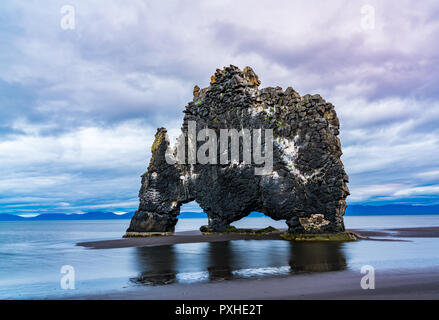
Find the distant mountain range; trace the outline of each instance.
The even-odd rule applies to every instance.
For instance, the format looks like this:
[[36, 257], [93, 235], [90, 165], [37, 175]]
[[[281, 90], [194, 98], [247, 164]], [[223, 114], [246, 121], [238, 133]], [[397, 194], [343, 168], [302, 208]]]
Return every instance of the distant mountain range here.
[[131, 219], [135, 212], [118, 215], [111, 212], [90, 212], [83, 214], [43, 214], [33, 217], [23, 217], [15, 215], [5, 214], [0, 214], [0, 221], [38, 221], [61, 220], [110, 220]]
[[[385, 205], [381, 206], [361, 205], [349, 205], [346, 210], [346, 215], [349, 216], [399, 215], [424, 215], [439, 214], [439, 205], [427, 206], [401, 205]], [[134, 214], [134, 212], [123, 214], [117, 214], [110, 212], [90, 212], [83, 214], [43, 214], [33, 217], [24, 217], [8, 214], [0, 214], [0, 221], [38, 221], [61, 220], [116, 220], [131, 219]], [[180, 219], [202, 218], [207, 218], [206, 214], [201, 212], [182, 212], [179, 216]], [[252, 212], [248, 217], [263, 217], [265, 214], [258, 212]]]

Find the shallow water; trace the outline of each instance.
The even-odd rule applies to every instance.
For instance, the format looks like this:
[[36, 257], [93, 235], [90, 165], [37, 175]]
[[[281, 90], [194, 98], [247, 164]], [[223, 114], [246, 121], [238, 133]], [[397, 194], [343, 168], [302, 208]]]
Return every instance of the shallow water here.
[[[126, 287], [144, 285], [164, 285], [172, 283], [187, 283], [233, 279], [270, 277], [303, 272], [322, 272], [334, 270], [359, 270], [365, 264], [374, 266], [376, 271], [392, 269], [414, 269], [424, 267], [439, 267], [439, 238], [410, 238], [408, 242], [361, 241], [349, 243], [292, 243], [285, 241], [274, 241], [247, 240], [211, 243], [181, 244], [160, 247], [95, 250], [74, 246], [78, 242], [121, 238], [128, 224], [129, 220], [111, 221], [48, 221], [0, 222], [0, 298], [38, 298], [101, 293]], [[360, 228], [375, 229], [393, 227], [439, 226], [439, 216], [377, 216], [344, 218], [348, 229]], [[283, 229], [286, 224], [266, 218], [248, 218], [235, 223], [236, 227], [265, 227], [269, 225]], [[75, 270], [75, 290], [62, 290], [60, 284], [62, 265], [72, 265]], [[177, 225], [176, 231], [194, 230], [207, 223], [206, 219], [181, 219]]]

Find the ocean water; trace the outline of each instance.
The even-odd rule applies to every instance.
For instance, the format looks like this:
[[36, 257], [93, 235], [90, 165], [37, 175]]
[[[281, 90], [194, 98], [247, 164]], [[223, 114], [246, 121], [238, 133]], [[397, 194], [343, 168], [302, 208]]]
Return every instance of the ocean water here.
[[[303, 272], [322, 272], [338, 270], [359, 270], [365, 264], [374, 266], [376, 271], [392, 269], [411, 269], [439, 267], [439, 238], [411, 238], [406, 241], [363, 241], [344, 243], [292, 243], [285, 241], [265, 241], [255, 240], [192, 244], [179, 244], [170, 246], [143, 248], [129, 248], [97, 250], [75, 246], [79, 242], [120, 238], [129, 224], [128, 220], [103, 221], [46, 221], [0, 222], [0, 299], [32, 299], [59, 298], [121, 290], [134, 286], [148, 286], [224, 280], [242, 278], [283, 276]], [[346, 228], [378, 229], [392, 227], [408, 227], [439, 226], [439, 215], [422, 216], [389, 216], [345, 217]], [[281, 221], [277, 222], [267, 218], [246, 218], [234, 224], [239, 227], [265, 227], [269, 225], [280, 228], [287, 226]], [[65, 265], [73, 266], [75, 273], [75, 290], [62, 290], [60, 283], [62, 277], [61, 268]], [[207, 223], [206, 219], [180, 219], [175, 231], [195, 230]]]

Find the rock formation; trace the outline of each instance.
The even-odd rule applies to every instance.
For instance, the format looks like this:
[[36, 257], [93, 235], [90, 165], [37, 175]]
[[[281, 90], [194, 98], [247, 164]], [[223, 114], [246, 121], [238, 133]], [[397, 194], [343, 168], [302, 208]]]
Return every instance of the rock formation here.
[[[262, 212], [275, 220], [286, 220], [289, 232], [295, 234], [336, 233], [344, 231], [343, 217], [346, 206], [345, 200], [349, 193], [347, 186], [348, 178], [340, 158], [342, 152], [339, 137], [339, 122], [333, 106], [318, 95], [301, 96], [290, 86], [284, 91], [279, 87], [258, 89], [260, 82], [257, 76], [249, 66], [242, 71], [233, 65], [216, 71], [208, 88], [201, 89], [195, 85], [193, 101], [186, 106], [180, 141], [184, 148], [184, 153], [176, 147], [170, 152], [170, 145], [165, 128], [158, 128], [152, 148], [152, 154], [148, 170], [142, 177], [142, 185], [139, 193], [140, 205], [127, 231], [127, 237], [152, 232], [173, 232], [182, 204], [195, 200], [208, 215], [208, 231], [226, 231], [229, 224], [242, 218], [254, 211]], [[194, 160], [195, 156], [207, 155], [202, 145], [212, 138], [206, 134], [206, 128], [211, 129], [220, 138], [221, 129], [235, 129], [239, 132], [247, 127], [253, 135], [253, 143], [257, 129], [272, 129], [273, 141], [262, 142], [261, 150], [256, 150], [255, 145], [251, 144], [252, 159], [245, 161], [245, 132], [239, 140], [239, 161], [222, 162], [224, 152], [229, 159], [233, 154], [232, 140], [227, 139], [226, 150], [222, 149], [218, 140], [212, 146], [218, 151], [206, 164]], [[272, 147], [272, 171], [256, 174], [261, 165], [255, 163], [255, 156], [258, 152], [267, 154]], [[196, 139], [191, 141], [191, 123], [195, 123]], [[190, 151], [190, 144], [196, 145], [197, 155]], [[209, 157], [212, 150], [208, 149]]]

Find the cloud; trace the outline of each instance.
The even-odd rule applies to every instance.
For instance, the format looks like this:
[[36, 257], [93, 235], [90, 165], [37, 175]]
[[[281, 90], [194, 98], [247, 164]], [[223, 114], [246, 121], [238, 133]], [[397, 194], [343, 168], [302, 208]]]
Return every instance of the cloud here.
[[439, 177], [439, 170], [431, 170], [433, 171], [420, 172], [415, 175], [417, 177], [421, 179], [428, 180], [434, 179], [438, 179]]
[[27, 124], [23, 124], [27, 134], [14, 136], [5, 141], [0, 142], [0, 156], [1, 168], [0, 187], [1, 203], [0, 210], [4, 212], [19, 211], [20, 207], [33, 207], [42, 210], [51, 210], [70, 211], [84, 207], [94, 208], [97, 204], [103, 208], [109, 203], [114, 203], [116, 199], [122, 207], [115, 205], [107, 205], [116, 209], [133, 208], [133, 202], [128, 206], [126, 199], [136, 199], [136, 191], [139, 187], [139, 178], [146, 168], [150, 148], [155, 131], [152, 127], [146, 125], [140, 121], [127, 121], [111, 128], [87, 127], [59, 135], [43, 136], [38, 134], [40, 128]]
[[424, 196], [435, 195], [439, 195], [439, 185], [435, 185], [431, 186], [421, 186], [409, 188], [402, 189], [395, 192], [395, 196], [412, 196], [416, 195], [417, 196], [419, 195]]
[[215, 69], [224, 65], [252, 66], [261, 78], [263, 86], [292, 86], [301, 93], [318, 93], [335, 105], [342, 127], [343, 161], [350, 177], [351, 203], [373, 201], [423, 201], [427, 204], [438, 200], [434, 187], [439, 184], [438, 168], [439, 108], [439, 43], [439, 6], [436, 1], [368, 1], [375, 9], [375, 29], [361, 29], [362, 3], [349, 1], [273, 1], [269, 3], [250, 1], [149, 1], [133, 0], [128, 3], [106, 0], [82, 1], [72, 0], [76, 15], [76, 30], [63, 30], [60, 26], [62, 0], [5, 2], [0, 10], [0, 46], [7, 49], [0, 52], [0, 212], [71, 212], [96, 207], [125, 211], [135, 210], [140, 175], [146, 168], [151, 143], [157, 126], [166, 126], [173, 141], [178, 134], [185, 104], [192, 99], [193, 85], [207, 86]]
[[379, 198], [389, 198], [399, 189], [404, 186], [400, 184], [384, 184], [380, 185], [374, 184], [369, 184], [367, 185], [359, 185], [354, 188], [350, 197], [352, 201], [359, 202], [370, 199], [378, 197]]

